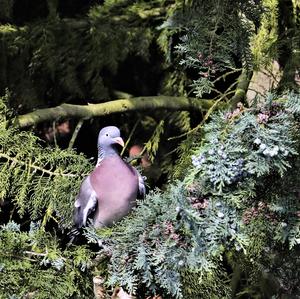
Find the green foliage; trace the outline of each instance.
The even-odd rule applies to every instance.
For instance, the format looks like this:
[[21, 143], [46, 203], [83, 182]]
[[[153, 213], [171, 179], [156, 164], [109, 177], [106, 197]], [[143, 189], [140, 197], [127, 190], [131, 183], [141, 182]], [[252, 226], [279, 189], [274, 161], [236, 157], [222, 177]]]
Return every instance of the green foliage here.
[[11, 19], [13, 4], [13, 0], [2, 0], [0, 4], [0, 20], [4, 20], [7, 21]]
[[254, 176], [259, 177], [272, 172], [277, 172], [282, 175], [290, 167], [287, 157], [297, 153], [295, 147], [295, 127], [293, 119], [289, 113], [282, 113], [277, 111], [278, 107], [274, 102], [273, 107], [263, 108], [256, 114], [247, 112], [248, 109], [238, 108], [233, 113], [229, 113], [224, 116], [224, 113], [215, 114], [211, 122], [205, 126], [205, 144], [196, 152], [193, 160], [196, 167], [196, 171], [195, 176], [200, 176], [206, 183], [207, 188], [216, 192], [222, 192], [224, 187], [230, 186], [238, 181], [241, 182], [241, 177]]
[[[86, 234], [88, 241], [103, 245], [98, 257], [102, 262], [98, 265], [91, 250], [79, 245], [65, 248], [64, 240], [60, 240], [61, 228], [70, 227], [74, 199], [84, 175], [90, 172], [92, 165], [83, 155], [78, 155], [74, 151], [48, 147], [32, 133], [19, 131], [13, 127], [13, 117], [4, 102], [0, 100], [0, 202], [4, 224], [0, 229], [0, 298], [16, 297], [53, 298], [92, 298], [92, 274], [100, 275], [106, 278], [109, 286], [119, 285], [139, 295], [161, 294], [167, 298], [270, 298], [279, 294], [289, 297], [299, 296], [299, 277], [300, 211], [298, 186], [300, 182], [299, 135], [300, 96], [294, 92], [280, 98], [273, 96], [261, 100], [260, 105], [247, 108], [240, 106], [232, 112], [214, 114], [202, 131], [192, 130], [190, 126], [200, 122], [187, 112], [172, 113], [154, 118], [145, 118], [140, 122], [153, 133], [145, 147], [154, 161], [161, 143], [171, 128], [189, 135], [177, 150], [180, 159], [173, 170], [165, 157], [163, 167], [172, 172], [171, 176], [181, 179], [170, 184], [166, 191], [153, 191], [137, 207], [132, 214], [113, 227], [98, 231], [87, 227]], [[158, 43], [166, 59], [156, 59], [164, 74], [162, 90], [167, 94], [188, 96], [191, 88], [198, 98], [211, 93], [215, 99], [229, 100], [237, 81], [223, 87], [223, 82], [237, 75], [242, 67], [249, 70], [278, 57], [282, 41], [278, 41], [278, 1], [263, 1], [264, 11], [258, 1], [164, 1], [136, 1], [110, 0], [90, 8], [87, 16], [70, 19], [58, 17], [56, 1], [48, 2], [50, 15], [20, 27], [12, 24], [0, 25], [0, 88], [3, 92], [8, 85], [12, 91], [11, 96], [4, 99], [10, 105], [25, 110], [40, 106], [75, 100], [98, 102], [109, 97], [114, 87], [113, 78], [123, 62], [130, 57], [149, 58], [149, 53]], [[5, 0], [0, 3], [0, 21], [11, 21], [12, 1]], [[296, 34], [291, 40], [294, 60], [298, 58], [298, 38]], [[45, 230], [50, 219], [58, 224], [58, 234]], [[293, 1], [295, 23], [299, 6]], [[29, 222], [38, 219], [39, 223], [27, 228]], [[8, 218], [17, 219], [20, 224], [8, 222]], [[3, 215], [11, 205], [10, 215]]]
[[188, 69], [192, 69], [198, 72], [199, 78], [195, 79], [191, 85], [196, 96], [200, 98], [212, 92], [216, 92], [219, 87], [216, 83], [220, 80], [219, 76], [224, 74], [238, 72], [240, 67], [243, 66], [249, 70], [252, 68], [252, 55], [250, 47], [250, 39], [254, 32], [255, 25], [259, 20], [262, 8], [260, 4], [255, 3], [252, 1], [196, 1], [189, 7], [183, 10], [176, 11], [165, 23], [163, 26], [167, 28], [181, 28], [181, 42], [175, 47], [181, 58], [179, 64]]
[[[239, 257], [239, 263], [233, 262], [233, 269], [243, 268], [242, 272], [248, 277], [243, 284], [240, 276], [240, 296], [247, 294], [253, 297], [259, 295], [269, 297], [280, 290], [290, 295], [299, 294], [299, 289], [294, 287], [294, 283], [298, 275], [288, 278], [293, 263], [289, 259], [285, 264], [279, 265], [278, 261], [282, 255], [293, 253], [297, 261], [299, 257], [299, 202], [298, 198], [299, 172], [299, 158], [295, 155], [299, 154], [299, 120], [298, 111], [300, 103], [299, 95], [292, 93], [284, 96], [284, 104], [275, 103], [276, 97], [270, 96], [265, 100], [265, 104], [247, 109], [241, 106], [231, 113], [223, 113], [215, 114], [211, 122], [205, 126], [205, 138], [201, 146], [194, 151], [194, 155], [192, 159], [194, 167], [187, 178], [187, 182], [191, 182], [200, 187], [201, 197], [208, 197], [212, 201], [221, 201], [228, 204], [230, 210], [237, 209], [237, 220], [241, 225], [237, 230], [237, 238], [243, 241], [242, 251], [237, 249], [236, 253]], [[278, 274], [272, 270], [280, 266]], [[278, 284], [272, 289], [267, 286]], [[233, 289], [233, 294], [238, 293]]]
[[28, 232], [24, 232], [20, 230], [20, 226], [14, 222], [10, 222], [0, 227], [0, 298], [24, 298], [30, 296], [34, 298], [91, 298], [92, 290], [92, 281], [91, 272], [92, 264], [91, 259], [93, 255], [86, 247], [73, 247], [63, 250], [59, 247], [56, 237], [51, 235], [41, 228], [39, 224], [32, 224]]
[[265, 9], [262, 15], [261, 20], [261, 25], [257, 34], [253, 38], [253, 51], [255, 66], [258, 67], [262, 66], [266, 66], [272, 63], [274, 59], [278, 59], [278, 47], [277, 43], [278, 39], [278, 0], [264, 0], [263, 3]]
[[31, 220], [43, 218], [43, 224], [44, 226], [50, 217], [54, 219], [63, 226], [70, 226], [72, 223], [72, 207], [79, 185], [83, 178], [93, 167], [90, 163], [83, 155], [79, 155], [71, 150], [64, 150], [43, 146], [42, 141], [31, 132], [19, 131], [11, 126], [7, 126], [8, 119], [4, 116], [8, 113], [4, 104], [1, 100], [0, 103], [1, 114], [0, 123], [0, 202], [12, 201], [19, 216], [22, 217], [26, 214], [30, 214]]
[[[0, 183], [1, 187], [0, 198], [0, 204], [3, 208], [1, 216], [1, 223], [9, 218], [4, 214], [10, 212], [5, 206], [13, 203], [12, 218], [21, 218], [22, 226], [12, 221], [0, 227], [0, 298], [23, 298], [29, 296], [36, 298], [90, 298], [92, 293], [92, 270], [95, 266], [92, 261], [93, 253], [84, 246], [72, 246], [66, 249], [61, 247], [59, 238], [53, 233], [51, 234], [44, 229], [50, 219], [54, 219], [61, 228], [72, 226], [72, 217], [73, 203], [83, 175], [91, 169], [89, 161], [81, 155], [75, 154], [75, 152], [42, 146], [42, 142], [30, 132], [21, 132], [11, 127], [11, 111], [6, 108], [3, 99], [0, 100]], [[27, 223], [36, 219], [42, 219], [37, 223], [31, 222], [30, 229], [26, 230]]]
[[[130, 55], [135, 55], [147, 59], [149, 46], [153, 38], [152, 29], [144, 22], [165, 13], [157, 4], [144, 10], [131, 2], [106, 1], [104, 5], [99, 5], [91, 8], [87, 16], [80, 19], [62, 19], [53, 16], [21, 27], [10, 25], [0, 25], [1, 47], [1, 54], [3, 61], [0, 88], [8, 87], [12, 90], [15, 101], [10, 104], [16, 107], [21, 104], [23, 109], [27, 110], [37, 106], [46, 105], [48, 100], [55, 104], [61, 103], [62, 99], [81, 99], [98, 102], [109, 98], [112, 91], [110, 85], [105, 83], [103, 77], [105, 71], [109, 77], [113, 76], [116, 72], [120, 63]], [[144, 2], [143, 6], [150, 6]]]

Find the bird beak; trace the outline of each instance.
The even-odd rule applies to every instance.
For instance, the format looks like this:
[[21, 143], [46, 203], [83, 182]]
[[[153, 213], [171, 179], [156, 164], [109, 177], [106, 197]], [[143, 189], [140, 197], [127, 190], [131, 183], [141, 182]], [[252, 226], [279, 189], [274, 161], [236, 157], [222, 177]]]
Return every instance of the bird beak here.
[[112, 139], [116, 142], [114, 143], [116, 143], [120, 144], [123, 148], [124, 146], [124, 142], [122, 138], [121, 137], [117, 137]]

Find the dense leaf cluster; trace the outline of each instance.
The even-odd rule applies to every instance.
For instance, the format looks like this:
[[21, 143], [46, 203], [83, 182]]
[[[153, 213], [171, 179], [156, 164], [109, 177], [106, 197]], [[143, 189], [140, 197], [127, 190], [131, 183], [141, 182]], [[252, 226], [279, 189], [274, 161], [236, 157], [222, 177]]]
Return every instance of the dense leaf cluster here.
[[0, 198], [0, 202], [6, 203], [7, 200], [13, 202], [15, 209], [20, 217], [28, 214], [32, 220], [43, 219], [44, 226], [51, 217], [62, 226], [70, 226], [72, 223], [72, 208], [73, 200], [76, 196], [77, 188], [84, 176], [92, 167], [91, 163], [82, 155], [78, 155], [72, 150], [62, 150], [58, 148], [47, 147], [31, 132], [19, 131], [12, 126], [8, 126], [9, 118], [7, 119], [5, 113], [6, 108], [2, 100], [0, 106]]
[[[177, 298], [185, 297], [188, 291], [190, 297], [228, 298], [241, 290], [246, 293], [250, 284], [250, 292], [261, 294], [280, 292], [292, 295], [300, 293], [293, 283], [297, 280], [297, 273], [291, 278], [291, 267], [297, 272], [289, 258], [280, 266], [277, 261], [283, 253], [289, 255], [293, 252], [298, 261], [300, 210], [298, 195], [299, 175], [299, 140], [297, 134], [299, 129], [298, 116], [292, 113], [300, 103], [299, 95], [291, 94], [285, 97], [286, 104], [277, 104], [270, 95], [265, 105], [246, 109], [241, 106], [231, 113], [216, 113], [211, 122], [204, 127], [205, 137], [195, 151], [184, 181], [171, 186], [167, 192], [151, 192], [145, 201], [140, 203], [132, 215], [110, 230], [109, 237], [101, 232], [86, 231], [90, 240], [98, 242], [102, 239], [111, 253], [108, 269], [110, 276], [108, 283], [112, 285], [119, 284], [134, 292], [144, 290], [154, 293], [165, 293]], [[276, 289], [270, 290], [261, 283], [271, 284], [275, 281], [281, 282]], [[233, 270], [231, 285], [240, 284], [240, 290], [230, 287], [230, 274]], [[264, 274], [276, 269], [280, 269], [277, 275]], [[247, 273], [249, 279], [242, 283], [242, 273]], [[187, 272], [191, 280], [192, 288], [184, 277]], [[265, 275], [264, 282], [259, 278]], [[208, 277], [215, 277], [211, 281]]]
[[[245, 294], [253, 296], [258, 294], [267, 296], [278, 293], [297, 295], [299, 290], [296, 282], [299, 278], [296, 269], [299, 263], [300, 224], [299, 217], [299, 159], [297, 155], [299, 151], [299, 95], [292, 93], [276, 101], [277, 97], [269, 97], [265, 105], [249, 108], [241, 106], [232, 112], [216, 113], [204, 129], [204, 138], [196, 143], [195, 150], [191, 153], [189, 167], [184, 170], [185, 179], [181, 182], [176, 181], [164, 192], [157, 190], [150, 193], [144, 201], [139, 202], [133, 213], [111, 228], [98, 231], [88, 227], [85, 233], [89, 241], [94, 242], [102, 247], [98, 254], [105, 263], [98, 267], [86, 247], [78, 245], [65, 250], [43, 228], [50, 215], [56, 216], [62, 225], [69, 226], [74, 187], [81, 179], [79, 172], [91, 167], [84, 158], [74, 154], [73, 166], [63, 166], [53, 158], [50, 150], [46, 149], [47, 155], [43, 160], [33, 160], [32, 152], [41, 155], [42, 148], [30, 133], [14, 131], [14, 143], [8, 141], [4, 104], [2, 111], [1, 139], [7, 144], [2, 148], [1, 167], [18, 170], [10, 173], [10, 180], [2, 185], [12, 184], [8, 193], [2, 194], [4, 202], [12, 199], [21, 216], [28, 211], [32, 218], [39, 214], [44, 220], [38, 227], [33, 224], [28, 232], [20, 230], [19, 225], [10, 223], [1, 227], [1, 273], [10, 286], [4, 294], [22, 296], [30, 292], [36, 292], [36, 296], [42, 296], [54, 281], [61, 287], [50, 291], [54, 298], [90, 294], [91, 273], [107, 276], [107, 286], [119, 285], [140, 296], [158, 294], [176, 298], [228, 298]], [[47, 185], [35, 185], [35, 180], [25, 181], [23, 174], [46, 177]], [[21, 163], [16, 153], [22, 154], [21, 139], [31, 146], [31, 151], [23, 153]], [[27, 185], [27, 192], [22, 200], [15, 185], [20, 187]], [[55, 177], [64, 174], [76, 175], [63, 180], [52, 182]], [[26, 280], [26, 286], [18, 287], [18, 280]], [[49, 191], [49, 197], [39, 193], [39, 189]], [[50, 168], [52, 160], [62, 168]], [[61, 151], [59, 156], [64, 157], [69, 151]], [[35, 174], [31, 168], [38, 166]], [[48, 163], [38, 165], [45, 159]], [[14, 151], [13, 144], [17, 147], [18, 151]], [[53, 209], [50, 214], [48, 204]]]
[[35, 22], [30, 22], [24, 26], [17, 26], [13, 24], [6, 24], [0, 25], [1, 46], [1, 54], [0, 91], [2, 95], [5, 88], [9, 88], [13, 93], [14, 102], [10, 103], [16, 109], [20, 103], [22, 111], [39, 106], [47, 106], [51, 103], [57, 104], [66, 99], [97, 102], [111, 97], [113, 92], [112, 82], [108, 82], [108, 77], [112, 81], [121, 62], [131, 55], [141, 58], [147, 59], [154, 32], [148, 22], [154, 22], [166, 13], [159, 1], [151, 5], [147, 3], [135, 3], [131, 1], [107, 1], [102, 5], [91, 7], [87, 15], [80, 18], [60, 18], [58, 14], [52, 14]]
[[183, 32], [180, 39], [180, 43], [176, 47], [177, 52], [182, 56], [179, 64], [188, 69], [192, 69], [198, 72], [198, 76], [191, 85], [196, 96], [200, 98], [208, 94], [220, 89], [219, 78], [220, 74], [226, 74], [224, 78], [229, 74], [233, 75], [239, 72], [242, 66], [249, 71], [253, 65], [250, 45], [251, 39], [254, 34], [255, 24], [259, 21], [262, 10], [262, 6], [260, 1], [235, 1], [225, 0], [221, 1], [195, 1], [191, 7], [176, 14], [165, 23], [167, 27], [181, 26]]
[[81, 298], [89, 298], [92, 291], [92, 279], [91, 274], [88, 270], [92, 267], [91, 259], [93, 255], [88, 249], [83, 246], [79, 247], [71, 247], [67, 250], [63, 250], [59, 247], [57, 239], [42, 229], [38, 223], [32, 223], [28, 232], [20, 231], [20, 225], [10, 221], [8, 224], [1, 226], [0, 231], [0, 299], [15, 298]]

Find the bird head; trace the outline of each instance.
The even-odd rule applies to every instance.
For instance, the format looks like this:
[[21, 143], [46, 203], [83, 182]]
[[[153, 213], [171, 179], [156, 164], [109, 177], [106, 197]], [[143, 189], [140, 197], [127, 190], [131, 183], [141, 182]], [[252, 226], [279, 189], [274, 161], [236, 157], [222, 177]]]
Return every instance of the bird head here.
[[101, 129], [101, 130], [98, 137], [98, 148], [100, 149], [105, 153], [115, 152], [115, 145], [118, 144], [122, 146], [123, 147], [124, 146], [124, 142], [120, 135], [120, 131], [117, 127], [113, 126], [108, 126]]

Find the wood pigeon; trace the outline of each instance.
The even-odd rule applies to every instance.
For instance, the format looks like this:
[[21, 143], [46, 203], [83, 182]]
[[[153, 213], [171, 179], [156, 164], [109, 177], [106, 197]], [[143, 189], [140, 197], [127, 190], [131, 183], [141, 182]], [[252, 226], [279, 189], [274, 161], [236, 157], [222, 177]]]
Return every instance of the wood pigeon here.
[[142, 177], [136, 169], [122, 160], [117, 149], [117, 144], [124, 146], [123, 140], [120, 136], [120, 131], [115, 125], [102, 128], [98, 137], [98, 160], [95, 169], [83, 181], [81, 185], [80, 190], [75, 202], [74, 221], [77, 228], [79, 228], [86, 225], [87, 218], [94, 210], [93, 226], [98, 228], [111, 225], [128, 214], [135, 205], [137, 198], [143, 198], [145, 195], [145, 185]]

